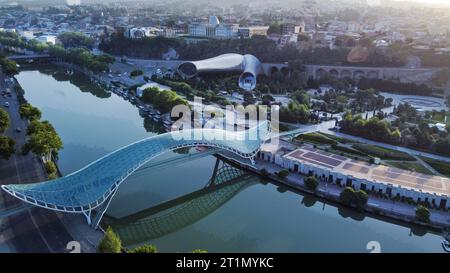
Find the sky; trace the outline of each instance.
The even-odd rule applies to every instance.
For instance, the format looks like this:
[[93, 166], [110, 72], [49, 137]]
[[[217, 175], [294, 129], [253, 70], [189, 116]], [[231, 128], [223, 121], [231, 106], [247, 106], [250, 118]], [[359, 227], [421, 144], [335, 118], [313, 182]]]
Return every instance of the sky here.
[[[445, 4], [450, 5], [450, 0], [388, 0], [391, 1], [395, 1], [399, 2], [400, 1], [415, 2], [433, 4]], [[78, 4], [81, 2], [90, 2], [88, 3], [97, 2], [110, 2], [115, 0], [59, 0], [65, 2], [70, 5]], [[375, 5], [381, 1], [379, 0], [367, 0], [369, 4], [375, 4]], [[23, 1], [30, 2], [38, 2], [43, 0], [25, 0]], [[12, 0], [0, 0], [0, 2], [9, 2]], [[222, 0], [211, 0], [209, 1], [213, 2], [217, 1], [219, 2]], [[117, 0], [123, 2], [128, 0]], [[147, 0], [149, 1], [154, 1], [156, 0]], [[322, 0], [315, 0], [319, 2]], [[22, 1], [17, 1], [20, 2]]]
[[[427, 3], [442, 4], [450, 4], [450, 0], [407, 0], [410, 1], [419, 2], [423, 3]], [[406, 0], [399, 0], [402, 1], [408, 1]]]

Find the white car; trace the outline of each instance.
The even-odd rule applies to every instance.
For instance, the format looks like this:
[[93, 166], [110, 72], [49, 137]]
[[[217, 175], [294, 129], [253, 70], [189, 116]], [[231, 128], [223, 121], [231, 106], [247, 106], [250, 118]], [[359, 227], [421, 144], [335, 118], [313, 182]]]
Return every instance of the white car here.
[[9, 102], [5, 102], [4, 105], [5, 107], [9, 107], [10, 103], [9, 105]]

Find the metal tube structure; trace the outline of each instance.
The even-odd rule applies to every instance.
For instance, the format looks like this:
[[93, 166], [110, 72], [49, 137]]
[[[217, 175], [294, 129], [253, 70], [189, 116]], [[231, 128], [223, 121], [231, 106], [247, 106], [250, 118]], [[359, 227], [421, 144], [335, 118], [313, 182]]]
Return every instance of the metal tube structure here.
[[180, 75], [185, 78], [192, 78], [202, 73], [209, 73], [232, 72], [241, 73], [238, 83], [239, 87], [247, 91], [253, 90], [256, 86], [257, 76], [263, 73], [262, 64], [255, 56], [247, 54], [245, 55], [231, 53], [225, 54], [215, 57], [203, 60], [188, 62], [184, 62], [180, 64], [177, 70]]

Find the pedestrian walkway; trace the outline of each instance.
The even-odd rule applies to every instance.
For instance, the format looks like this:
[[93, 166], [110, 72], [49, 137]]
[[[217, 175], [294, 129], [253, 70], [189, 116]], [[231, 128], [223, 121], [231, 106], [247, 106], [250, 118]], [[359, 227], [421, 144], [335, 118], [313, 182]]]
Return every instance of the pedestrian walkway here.
[[438, 176], [442, 176], [443, 175], [438, 172], [433, 168], [426, 162], [419, 157], [420, 156], [413, 155], [414, 157], [418, 162], [419, 163], [423, 166], [433, 174]]
[[[383, 211], [385, 215], [411, 222], [411, 221], [415, 221], [415, 212], [416, 206], [411, 205], [404, 203], [369, 195], [369, 198], [366, 207], [372, 211]], [[316, 191], [328, 199], [335, 200], [339, 200], [340, 194], [344, 188], [337, 185], [319, 180], [319, 185]], [[430, 221], [440, 226], [450, 227], [450, 213], [440, 210], [430, 209], [431, 214]], [[301, 190], [307, 190], [304, 183], [304, 179], [306, 176], [296, 173], [291, 172], [288, 177], [284, 178], [282, 182], [288, 185]], [[258, 159], [257, 158], [255, 167], [259, 170], [266, 169], [272, 175], [284, 169], [277, 165]]]
[[331, 131], [326, 131], [320, 130], [323, 132], [334, 135], [339, 137], [346, 138], [351, 140], [355, 140], [362, 143], [380, 146], [381, 147], [398, 151], [404, 152], [412, 155], [429, 157], [430, 158], [439, 160], [447, 162], [450, 162], [450, 158], [430, 153], [418, 151], [413, 149], [408, 148], [384, 143], [376, 141], [370, 140], [364, 138], [351, 135], [339, 132]]

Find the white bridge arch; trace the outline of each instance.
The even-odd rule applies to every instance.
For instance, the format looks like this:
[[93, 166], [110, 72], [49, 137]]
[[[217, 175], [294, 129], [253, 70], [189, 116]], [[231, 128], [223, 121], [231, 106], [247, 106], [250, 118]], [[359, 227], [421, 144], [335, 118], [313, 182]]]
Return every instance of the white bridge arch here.
[[[263, 121], [257, 126], [245, 131], [232, 132], [219, 129], [198, 129], [184, 130], [183, 136], [191, 135], [190, 138], [179, 139], [174, 135], [180, 132], [170, 132], [158, 135], [133, 143], [115, 151], [97, 160], [83, 168], [64, 177], [48, 181], [30, 184], [21, 184], [1, 185], [2, 189], [20, 200], [36, 206], [57, 211], [73, 213], [84, 213], [89, 223], [96, 227], [121, 183], [135, 171], [152, 159], [168, 151], [186, 147], [204, 146], [213, 147], [229, 151], [243, 158], [253, 159], [270, 132], [270, 125], [268, 121]], [[100, 210], [93, 224], [91, 212]], [[223, 138], [216, 138], [222, 134]], [[200, 135], [201, 139], [194, 139]]]

